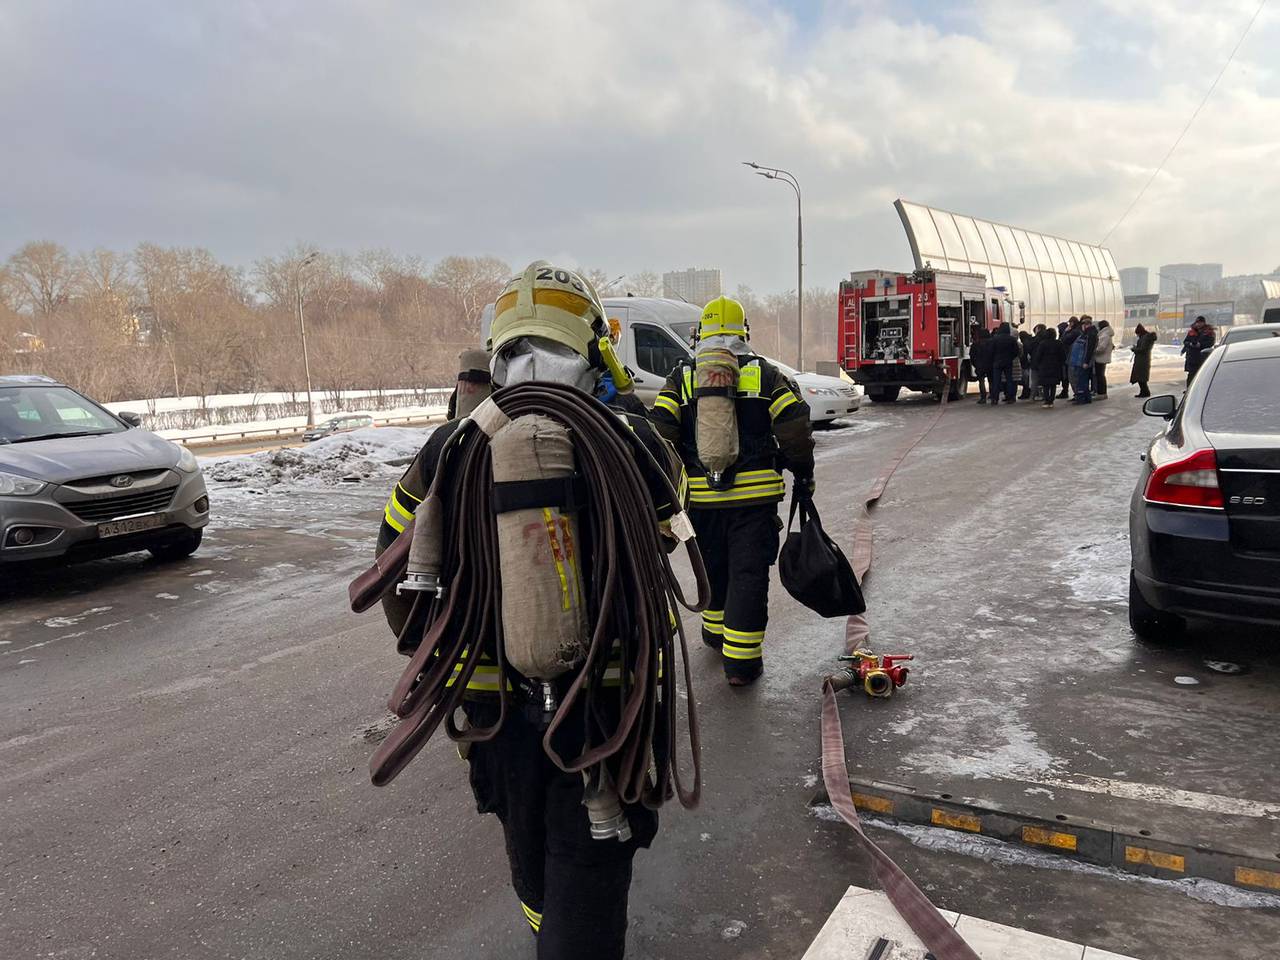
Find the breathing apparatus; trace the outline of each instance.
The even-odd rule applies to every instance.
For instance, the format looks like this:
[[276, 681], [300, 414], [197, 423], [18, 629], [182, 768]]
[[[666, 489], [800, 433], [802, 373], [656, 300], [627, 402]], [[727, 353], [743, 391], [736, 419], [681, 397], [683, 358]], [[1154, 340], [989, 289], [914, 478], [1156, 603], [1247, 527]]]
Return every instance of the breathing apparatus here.
[[694, 367], [693, 394], [697, 410], [695, 439], [698, 456], [705, 470], [708, 484], [712, 489], [722, 489], [730, 484], [732, 479], [728, 472], [740, 454], [736, 405], [739, 374], [739, 356], [751, 354], [746, 342], [748, 332], [743, 306], [733, 299], [721, 296], [706, 305], [699, 325]]

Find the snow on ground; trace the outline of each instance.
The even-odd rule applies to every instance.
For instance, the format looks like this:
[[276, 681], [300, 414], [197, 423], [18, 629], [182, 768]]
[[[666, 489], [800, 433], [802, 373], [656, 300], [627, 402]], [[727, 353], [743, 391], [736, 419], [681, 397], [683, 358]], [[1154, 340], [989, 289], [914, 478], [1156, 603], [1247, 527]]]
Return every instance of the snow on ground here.
[[403, 461], [416, 455], [434, 428], [381, 427], [363, 429], [322, 439], [301, 448], [288, 448], [245, 455], [207, 458], [202, 461], [205, 477], [213, 492], [220, 494], [237, 488], [259, 494], [278, 484], [306, 486], [326, 486], [384, 476], [391, 477], [404, 471]]

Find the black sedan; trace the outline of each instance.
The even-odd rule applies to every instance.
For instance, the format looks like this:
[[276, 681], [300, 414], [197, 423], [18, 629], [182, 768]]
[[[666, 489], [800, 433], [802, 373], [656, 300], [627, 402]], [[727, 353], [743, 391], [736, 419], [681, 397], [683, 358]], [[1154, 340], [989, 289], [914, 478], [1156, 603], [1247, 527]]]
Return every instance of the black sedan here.
[[1191, 617], [1245, 622], [1280, 627], [1280, 338], [1230, 342], [1214, 351], [1201, 367], [1180, 404], [1172, 395], [1148, 399], [1143, 412], [1170, 420], [1164, 431], [1152, 441], [1130, 505], [1131, 564], [1129, 606], [1130, 625], [1138, 636], [1154, 640], [1174, 638]]

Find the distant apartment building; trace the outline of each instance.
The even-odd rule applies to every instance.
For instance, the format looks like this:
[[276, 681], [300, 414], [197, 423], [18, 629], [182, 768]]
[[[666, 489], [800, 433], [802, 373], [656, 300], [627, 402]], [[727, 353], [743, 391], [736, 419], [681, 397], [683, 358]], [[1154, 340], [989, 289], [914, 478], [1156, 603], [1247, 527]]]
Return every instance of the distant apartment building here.
[[1160, 280], [1159, 294], [1164, 298], [1172, 298], [1176, 296], [1181, 300], [1195, 300], [1211, 295], [1223, 279], [1223, 268], [1221, 263], [1177, 263], [1164, 265], [1159, 268]]
[[1123, 296], [1127, 298], [1133, 296], [1142, 296], [1149, 293], [1149, 267], [1130, 267], [1118, 270]]
[[721, 271], [717, 269], [690, 268], [683, 270], [663, 273], [663, 296], [670, 299], [682, 299], [692, 304], [700, 306], [721, 295], [722, 291]]

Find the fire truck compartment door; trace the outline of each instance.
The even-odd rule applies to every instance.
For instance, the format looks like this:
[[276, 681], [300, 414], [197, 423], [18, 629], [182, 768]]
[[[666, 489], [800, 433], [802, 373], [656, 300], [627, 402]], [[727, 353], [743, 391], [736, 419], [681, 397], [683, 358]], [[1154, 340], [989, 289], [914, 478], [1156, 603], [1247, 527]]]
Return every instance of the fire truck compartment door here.
[[959, 306], [961, 303], [961, 293], [957, 290], [950, 290], [939, 288], [936, 291], [936, 302], [941, 305], [946, 305]]

